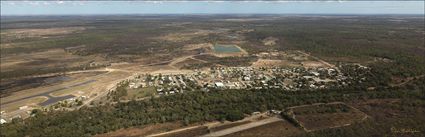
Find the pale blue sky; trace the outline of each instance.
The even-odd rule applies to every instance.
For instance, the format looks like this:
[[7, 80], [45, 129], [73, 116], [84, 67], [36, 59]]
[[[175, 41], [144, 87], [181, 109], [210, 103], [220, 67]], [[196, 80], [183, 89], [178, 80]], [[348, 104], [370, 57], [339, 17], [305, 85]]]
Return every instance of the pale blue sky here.
[[1, 15], [65, 15], [98, 14], [424, 14], [424, 1], [349, 1], [341, 2], [333, 1], [323, 2], [305, 1], [279, 1], [275, 2], [253, 1], [248, 2], [246, 1], [231, 2], [217, 1], [204, 1], [200, 2], [178, 1], [167, 2], [155, 1], [1, 1]]

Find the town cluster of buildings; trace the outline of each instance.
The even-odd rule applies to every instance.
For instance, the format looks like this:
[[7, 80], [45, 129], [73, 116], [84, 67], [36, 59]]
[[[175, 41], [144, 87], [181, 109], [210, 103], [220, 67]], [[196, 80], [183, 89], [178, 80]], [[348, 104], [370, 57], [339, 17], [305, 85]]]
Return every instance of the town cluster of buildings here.
[[196, 90], [208, 91], [214, 89], [283, 89], [287, 90], [318, 89], [337, 86], [338, 87], [350, 85], [353, 79], [343, 74], [339, 70], [332, 68], [307, 68], [301, 67], [291, 68], [275, 67], [265, 68], [243, 67], [216, 67], [206, 71], [195, 71], [195, 73], [166, 75], [158, 74], [155, 75], [147, 74], [140, 75], [130, 80], [129, 88], [155, 87], [158, 95], [163, 95], [179, 93]]

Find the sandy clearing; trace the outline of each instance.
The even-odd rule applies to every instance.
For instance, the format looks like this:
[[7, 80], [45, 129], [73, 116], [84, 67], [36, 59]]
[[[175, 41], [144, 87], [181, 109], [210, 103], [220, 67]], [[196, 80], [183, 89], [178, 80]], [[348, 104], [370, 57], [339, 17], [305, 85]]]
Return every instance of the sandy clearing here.
[[265, 59], [259, 59], [250, 66], [255, 67], [266, 67], [283, 66], [300, 66], [299, 64], [295, 64], [295, 62], [291, 62], [286, 60], [281, 60]]

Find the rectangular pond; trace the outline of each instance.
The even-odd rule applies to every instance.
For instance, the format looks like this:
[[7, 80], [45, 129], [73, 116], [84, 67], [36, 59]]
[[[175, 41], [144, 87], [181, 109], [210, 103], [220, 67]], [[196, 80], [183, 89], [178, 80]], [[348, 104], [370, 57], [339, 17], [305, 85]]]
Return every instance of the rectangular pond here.
[[237, 53], [242, 51], [235, 45], [229, 45], [217, 44], [215, 45], [214, 46], [214, 51], [218, 53]]

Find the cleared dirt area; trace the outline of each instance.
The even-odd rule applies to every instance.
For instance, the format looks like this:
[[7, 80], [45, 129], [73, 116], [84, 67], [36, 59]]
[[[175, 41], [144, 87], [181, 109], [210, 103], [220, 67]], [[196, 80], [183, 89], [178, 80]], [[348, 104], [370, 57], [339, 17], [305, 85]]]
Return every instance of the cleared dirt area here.
[[[303, 55], [307, 58], [311, 58], [316, 61], [321, 63], [322, 64], [327, 66], [331, 68], [337, 68], [335, 69], [339, 70], [336, 66], [319, 58], [314, 56], [312, 56], [308, 53], [306, 53], [302, 51], [296, 51], [299, 53]], [[310, 63], [310, 65], [317, 65], [320, 63]], [[305, 65], [309, 65], [308, 63]]]
[[272, 67], [278, 66], [289, 67], [297, 67], [301, 66], [309, 68], [326, 67], [332, 67], [333, 65], [323, 61], [308, 54], [300, 51], [288, 50], [289, 51], [269, 52], [262, 52], [255, 55], [260, 58], [258, 61], [254, 62], [252, 66], [255, 67], [265, 67], [263, 66]]
[[207, 49], [212, 47], [213, 45], [210, 43], [203, 43], [201, 44], [191, 44], [183, 46], [184, 51], [185, 50], [189, 50], [202, 49]]
[[279, 39], [278, 39], [274, 37], [268, 37], [262, 40], [262, 41], [264, 45], [269, 46], [274, 46]]
[[251, 67], [277, 67], [284, 66], [293, 67], [300, 66], [300, 64], [296, 62], [292, 62], [288, 60], [280, 60], [264, 59], [259, 59], [251, 65], [253, 66]]
[[324, 67], [328, 67], [328, 66], [320, 62], [316, 61], [304, 61], [301, 63], [304, 67], [311, 68]]
[[285, 137], [298, 135], [304, 132], [302, 129], [296, 127], [292, 124], [286, 121], [278, 121], [272, 123], [261, 126], [255, 127], [248, 130], [246, 130], [238, 132], [223, 136], [224, 137]]
[[349, 106], [343, 103], [333, 103], [329, 104], [318, 104], [295, 107], [292, 107], [291, 109], [295, 115], [295, 118], [299, 123], [307, 132], [331, 128], [335, 128], [339, 127], [348, 126], [356, 122], [360, 122], [364, 120], [368, 117], [366, 114], [355, 108]]

